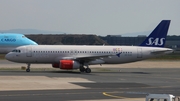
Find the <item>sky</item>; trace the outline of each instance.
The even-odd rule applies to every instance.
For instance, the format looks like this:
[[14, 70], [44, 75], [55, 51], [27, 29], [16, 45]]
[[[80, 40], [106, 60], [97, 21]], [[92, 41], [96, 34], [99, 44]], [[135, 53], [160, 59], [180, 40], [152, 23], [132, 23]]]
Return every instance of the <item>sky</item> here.
[[162, 20], [171, 20], [171, 24], [169, 30], [169, 35], [180, 35], [180, 0], [0, 0], [0, 30], [19, 29], [35, 29], [51, 31], [59, 31], [69, 33], [91, 34], [104, 35], [119, 35], [128, 33], [132, 33], [152, 31], [159, 23]]

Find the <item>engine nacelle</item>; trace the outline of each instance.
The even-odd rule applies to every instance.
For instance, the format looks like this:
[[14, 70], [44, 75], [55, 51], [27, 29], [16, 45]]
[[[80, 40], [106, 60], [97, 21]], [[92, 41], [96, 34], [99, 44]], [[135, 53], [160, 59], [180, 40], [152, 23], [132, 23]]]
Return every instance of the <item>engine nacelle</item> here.
[[80, 63], [76, 61], [70, 60], [60, 60], [60, 63], [55, 63], [51, 65], [55, 68], [66, 69], [79, 69], [80, 65]]

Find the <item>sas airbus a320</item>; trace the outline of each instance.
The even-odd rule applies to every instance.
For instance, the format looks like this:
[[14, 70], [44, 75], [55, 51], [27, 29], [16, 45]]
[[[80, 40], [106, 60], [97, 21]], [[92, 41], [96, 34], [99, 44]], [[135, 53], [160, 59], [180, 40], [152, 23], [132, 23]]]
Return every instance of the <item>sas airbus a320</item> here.
[[7, 60], [15, 62], [24, 63], [28, 64], [26, 71], [30, 73], [30, 64], [53, 64], [51, 65], [55, 68], [65, 69], [67, 70], [74, 69], [79, 69], [81, 73], [82, 72], [90, 73], [92, 71], [91, 70], [88, 65], [103, 64], [115, 64], [128, 63], [142, 60], [162, 55], [171, 53], [173, 50], [169, 48], [164, 48], [166, 38], [170, 23], [170, 20], [162, 20], [159, 24], [145, 40], [138, 46], [93, 46], [71, 45], [35, 45], [21, 46], [15, 49], [11, 52], [9, 53], [5, 56]]

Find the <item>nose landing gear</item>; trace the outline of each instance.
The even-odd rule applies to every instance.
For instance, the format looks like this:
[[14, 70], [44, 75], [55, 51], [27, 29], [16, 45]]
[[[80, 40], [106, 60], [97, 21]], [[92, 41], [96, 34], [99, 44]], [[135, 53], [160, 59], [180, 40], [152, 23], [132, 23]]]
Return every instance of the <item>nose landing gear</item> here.
[[28, 62], [26, 72], [30, 72], [30, 64]]

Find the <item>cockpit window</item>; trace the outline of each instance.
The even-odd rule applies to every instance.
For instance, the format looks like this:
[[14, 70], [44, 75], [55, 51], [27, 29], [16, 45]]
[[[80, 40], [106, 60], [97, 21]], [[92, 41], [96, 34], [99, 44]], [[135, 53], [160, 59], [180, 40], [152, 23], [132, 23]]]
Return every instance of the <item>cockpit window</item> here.
[[26, 38], [26, 36], [22, 36], [22, 38]]
[[22, 51], [18, 50], [14, 49], [16, 50], [11, 51], [13, 52], [20, 53]]
[[14, 52], [16, 52], [16, 50], [11, 51]]

